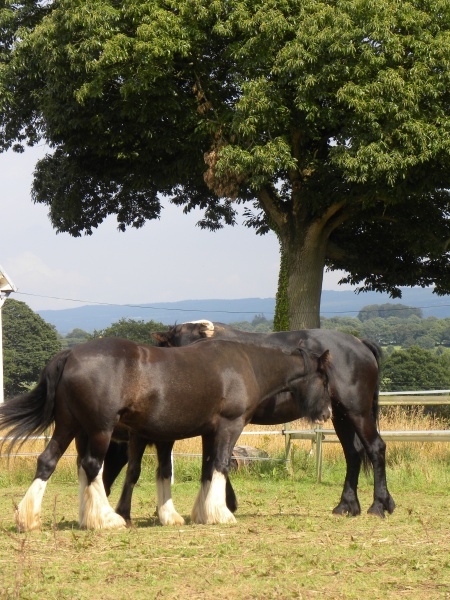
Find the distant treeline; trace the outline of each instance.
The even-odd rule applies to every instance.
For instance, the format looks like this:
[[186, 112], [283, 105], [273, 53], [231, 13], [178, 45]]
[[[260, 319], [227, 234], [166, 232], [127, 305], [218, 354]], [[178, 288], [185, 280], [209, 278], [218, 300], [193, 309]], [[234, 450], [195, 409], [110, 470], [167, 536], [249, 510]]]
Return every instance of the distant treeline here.
[[[450, 318], [440, 319], [433, 317], [423, 318], [419, 309], [398, 305], [385, 304], [364, 307], [356, 318], [336, 317], [322, 320], [322, 328], [335, 329], [377, 342], [384, 350], [381, 372], [381, 389], [386, 391], [450, 389]], [[23, 302], [7, 299], [3, 308], [4, 385], [5, 397], [16, 395], [35, 385], [44, 366], [60, 349], [74, 346], [93, 338], [117, 336], [148, 344], [153, 344], [152, 332], [168, 330], [168, 326], [159, 322], [128, 319], [122, 319], [106, 328], [89, 333], [81, 329], [75, 329], [64, 337], [59, 335], [53, 325], [46, 322]], [[250, 322], [245, 321], [231, 324], [237, 328], [257, 332], [271, 332], [274, 324], [262, 314], [257, 316]]]
[[[356, 317], [335, 317], [322, 319], [321, 326], [325, 329], [334, 329], [377, 342], [383, 349], [381, 387], [383, 391], [450, 389], [450, 318], [440, 319], [433, 317], [423, 318], [421, 309], [396, 304], [366, 305]], [[167, 329], [162, 323], [138, 321], [123, 319], [102, 330], [96, 331], [91, 335], [76, 329], [78, 336], [90, 338], [112, 336], [126, 337], [145, 343], [152, 343], [151, 332]], [[254, 332], [273, 332], [273, 322], [260, 313], [251, 322], [245, 321], [235, 322], [230, 325], [242, 330]], [[67, 343], [78, 343], [80, 339], [70, 334], [66, 338]]]
[[[421, 309], [398, 304], [388, 304], [370, 305], [363, 307], [356, 317], [334, 317], [321, 319], [321, 327], [325, 329], [334, 329], [354, 335], [360, 338], [366, 338], [374, 341], [383, 347], [392, 349], [397, 347], [408, 348], [416, 346], [426, 349], [430, 349], [442, 347], [450, 347], [450, 318], [441, 319], [434, 317], [423, 318]], [[150, 331], [165, 330], [169, 326], [152, 321], [145, 322], [140, 320], [122, 319], [107, 328], [100, 330], [96, 330], [91, 334], [77, 328], [62, 338], [64, 346], [71, 346], [85, 340], [101, 336], [118, 335], [129, 336], [132, 329], [138, 337], [138, 341], [145, 341], [151, 343]], [[268, 332], [273, 331], [273, 322], [261, 314], [255, 316], [252, 321], [241, 321], [229, 324], [241, 330], [255, 332]]]

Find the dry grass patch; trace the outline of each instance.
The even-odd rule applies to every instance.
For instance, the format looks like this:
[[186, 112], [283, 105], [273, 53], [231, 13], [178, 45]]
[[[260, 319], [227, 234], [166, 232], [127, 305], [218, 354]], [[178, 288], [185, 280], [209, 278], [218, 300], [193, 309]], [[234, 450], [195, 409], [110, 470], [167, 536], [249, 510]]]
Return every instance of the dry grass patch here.
[[[26, 488], [17, 485], [0, 491], [0, 598], [41, 598], [115, 600], [124, 598], [207, 599], [325, 598], [334, 599], [363, 598], [367, 600], [427, 597], [431, 599], [450, 598], [450, 534], [447, 494], [441, 486], [427, 494], [414, 488], [394, 485], [397, 509], [393, 515], [383, 520], [365, 514], [357, 518], [333, 517], [331, 510], [340, 493], [340, 483], [316, 484], [312, 481], [262, 479], [254, 475], [238, 475], [234, 481], [240, 504], [236, 526], [201, 526], [188, 523], [183, 527], [160, 527], [155, 516], [155, 485], [145, 479], [137, 489], [133, 508], [135, 527], [127, 531], [105, 532], [80, 531], [77, 527], [77, 484], [50, 483], [44, 504], [43, 532], [17, 535], [12, 524], [12, 501], [20, 498]], [[174, 485], [174, 497], [177, 508], [187, 519], [198, 488], [197, 482], [182, 482]], [[371, 498], [371, 483], [363, 481], [360, 491], [362, 505], [369, 506]], [[344, 475], [339, 465], [339, 479]]]

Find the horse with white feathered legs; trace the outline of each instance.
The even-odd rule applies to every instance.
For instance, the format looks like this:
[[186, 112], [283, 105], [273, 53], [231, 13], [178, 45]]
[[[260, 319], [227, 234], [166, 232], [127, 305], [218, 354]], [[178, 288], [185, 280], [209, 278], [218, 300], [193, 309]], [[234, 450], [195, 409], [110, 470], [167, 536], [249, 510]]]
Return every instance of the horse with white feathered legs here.
[[236, 519], [226, 504], [226, 486], [232, 450], [240, 434], [263, 402], [278, 393], [287, 392], [305, 415], [314, 420], [326, 420], [331, 414], [329, 375], [332, 360], [328, 351], [317, 355], [302, 348], [301, 344], [290, 350], [213, 339], [197, 344], [171, 349], [148, 346], [117, 338], [104, 338], [85, 343], [57, 354], [44, 369], [37, 387], [27, 393], [0, 404], [0, 430], [6, 430], [10, 441], [8, 452], [32, 435], [38, 435], [54, 424], [53, 434], [45, 450], [38, 458], [35, 477], [15, 512], [18, 531], [27, 531], [39, 528], [42, 501], [47, 483], [59, 460], [72, 441], [76, 442], [80, 496], [79, 519], [81, 528], [103, 529], [125, 527], [128, 515], [113, 510], [108, 501], [102, 477], [103, 463], [113, 436], [127, 436], [129, 440], [129, 465], [122, 503], [131, 503], [131, 491], [145, 446], [148, 442], [155, 443], [161, 465], [158, 469], [158, 510], [161, 521], [168, 524], [184, 521], [173, 507], [170, 490], [170, 479], [165, 469], [174, 440], [201, 436], [203, 443], [201, 486], [191, 515], [195, 523], [233, 523]]

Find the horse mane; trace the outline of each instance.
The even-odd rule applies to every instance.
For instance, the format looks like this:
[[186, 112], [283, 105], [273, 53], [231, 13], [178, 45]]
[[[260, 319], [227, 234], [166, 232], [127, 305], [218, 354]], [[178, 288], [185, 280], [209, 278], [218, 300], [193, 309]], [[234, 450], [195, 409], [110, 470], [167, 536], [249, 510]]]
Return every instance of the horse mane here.
[[202, 325], [205, 329], [201, 332], [204, 333], [205, 337], [213, 337], [215, 328], [213, 323], [211, 321], [204, 319], [200, 320], [192, 321], [182, 323], [182, 325], [189, 324]]

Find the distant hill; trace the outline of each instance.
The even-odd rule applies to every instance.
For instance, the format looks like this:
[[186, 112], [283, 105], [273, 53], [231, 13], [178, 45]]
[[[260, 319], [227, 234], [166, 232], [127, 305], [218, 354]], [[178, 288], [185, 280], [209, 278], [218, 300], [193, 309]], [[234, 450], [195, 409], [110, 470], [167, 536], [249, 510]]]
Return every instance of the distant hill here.
[[[103, 329], [122, 318], [126, 318], [147, 321], [151, 320], [169, 325], [203, 318], [226, 323], [241, 321], [252, 321], [255, 315], [262, 314], [269, 319], [274, 318], [275, 298], [246, 298], [227, 300], [214, 299], [204, 300], [194, 300], [136, 305], [87, 305], [75, 308], [58, 310], [42, 310], [37, 312], [47, 322], [53, 324], [61, 335], [65, 335], [77, 327], [91, 333], [95, 329]], [[361, 308], [370, 304], [396, 303], [421, 308], [424, 317], [433, 316], [440, 318], [450, 318], [450, 296], [439, 297], [434, 294], [430, 288], [402, 288], [402, 299], [393, 301], [387, 294], [370, 292], [357, 295], [352, 291], [338, 291], [324, 290], [322, 294], [321, 313], [323, 317], [342, 316], [356, 316]]]

